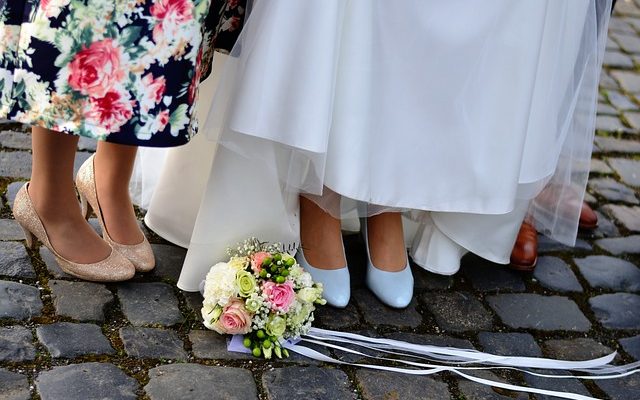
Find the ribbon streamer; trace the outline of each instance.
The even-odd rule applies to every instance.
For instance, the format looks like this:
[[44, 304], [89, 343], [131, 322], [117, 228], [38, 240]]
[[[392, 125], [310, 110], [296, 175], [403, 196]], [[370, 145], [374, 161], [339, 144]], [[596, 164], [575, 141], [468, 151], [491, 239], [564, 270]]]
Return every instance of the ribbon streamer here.
[[[575, 393], [549, 390], [506, 383], [470, 375], [468, 371], [503, 369], [513, 370], [540, 377], [555, 379], [577, 379], [596, 380], [621, 378], [640, 372], [640, 362], [619, 366], [609, 364], [616, 356], [616, 352], [596, 359], [581, 361], [570, 361], [536, 357], [501, 356], [473, 350], [429, 345], [421, 345], [390, 339], [372, 338], [352, 333], [311, 328], [310, 332], [301, 338], [301, 342], [310, 343], [376, 360], [405, 365], [413, 368], [383, 365], [346, 362], [326, 355], [300, 344], [289, 342], [281, 344], [284, 348], [314, 360], [335, 364], [414, 375], [431, 375], [441, 372], [447, 371], [474, 382], [507, 390], [525, 392], [575, 400], [592, 400], [596, 398]], [[456, 365], [443, 365], [432, 363], [419, 362], [396, 358], [389, 358], [372, 355], [333, 343], [353, 345], [378, 352], [399, 356]], [[585, 373], [590, 375], [552, 375], [530, 371], [524, 368], [570, 371]]]

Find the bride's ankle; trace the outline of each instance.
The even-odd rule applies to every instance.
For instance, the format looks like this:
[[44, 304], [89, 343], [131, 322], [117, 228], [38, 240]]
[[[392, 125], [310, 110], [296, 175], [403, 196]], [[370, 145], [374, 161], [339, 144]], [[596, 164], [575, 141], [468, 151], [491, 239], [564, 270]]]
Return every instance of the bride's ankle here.
[[395, 272], [403, 270], [406, 266], [407, 262], [407, 258], [406, 247], [404, 243], [404, 238], [401, 218], [399, 214], [395, 213], [386, 213], [367, 218], [367, 235], [369, 252], [369, 256], [373, 265], [378, 269], [390, 272]]

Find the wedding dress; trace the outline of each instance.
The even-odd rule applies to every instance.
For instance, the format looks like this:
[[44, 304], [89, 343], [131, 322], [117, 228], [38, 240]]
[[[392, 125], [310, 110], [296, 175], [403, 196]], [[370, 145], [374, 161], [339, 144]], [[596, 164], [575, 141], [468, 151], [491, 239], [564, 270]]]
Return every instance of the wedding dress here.
[[214, 73], [200, 88], [201, 134], [186, 146], [165, 152], [152, 149], [141, 152], [134, 192], [148, 212], [145, 219], [149, 227], [168, 240], [189, 249], [178, 285], [182, 290], [195, 291], [211, 265], [225, 257], [225, 248], [249, 236], [291, 244], [298, 242], [297, 194], [304, 193], [335, 216], [364, 216], [386, 211], [404, 211], [406, 237], [414, 263], [442, 275], [456, 273], [461, 255], [469, 251], [494, 262], [507, 263], [523, 216], [529, 211], [539, 228], [555, 239], [572, 244], [576, 236], [579, 207], [561, 204], [568, 196], [583, 198], [592, 146], [598, 78], [601, 65], [610, 0], [491, 0], [475, 6], [466, 1], [403, 0], [391, 2], [364, 0], [322, 0], [284, 1], [258, 0], [231, 55], [214, 61]]

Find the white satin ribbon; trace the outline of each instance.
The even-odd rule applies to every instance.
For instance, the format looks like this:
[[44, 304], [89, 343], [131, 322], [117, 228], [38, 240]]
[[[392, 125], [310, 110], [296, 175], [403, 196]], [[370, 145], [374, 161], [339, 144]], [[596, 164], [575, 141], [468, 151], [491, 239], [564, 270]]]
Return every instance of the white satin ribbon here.
[[[519, 391], [577, 400], [595, 399], [595, 398], [574, 393], [549, 390], [509, 384], [470, 375], [465, 371], [478, 370], [509, 369], [540, 377], [555, 379], [584, 379], [595, 380], [620, 378], [640, 372], [640, 362], [619, 366], [608, 364], [616, 357], [616, 352], [596, 359], [581, 361], [570, 361], [531, 357], [499, 356], [474, 350], [414, 344], [391, 339], [372, 338], [352, 333], [334, 331], [315, 328], [311, 328], [310, 332], [302, 337], [302, 341], [373, 359], [407, 365], [414, 368], [395, 367], [384, 365], [353, 363], [339, 360], [302, 345], [286, 342], [281, 345], [289, 350], [318, 361], [336, 364], [415, 375], [430, 375], [445, 371], [453, 373], [474, 382], [513, 391]], [[350, 344], [378, 352], [457, 365], [456, 366], [419, 362], [371, 355], [330, 342]], [[581, 372], [591, 375], [550, 375], [530, 371], [523, 368], [533, 368]], [[476, 363], [480, 366], [468, 366]]]

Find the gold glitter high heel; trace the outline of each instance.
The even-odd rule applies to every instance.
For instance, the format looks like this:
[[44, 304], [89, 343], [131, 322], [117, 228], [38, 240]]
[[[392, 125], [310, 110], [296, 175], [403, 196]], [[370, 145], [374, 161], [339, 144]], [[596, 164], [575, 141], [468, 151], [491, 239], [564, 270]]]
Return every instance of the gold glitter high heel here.
[[87, 264], [76, 263], [66, 259], [56, 252], [51, 244], [44, 226], [33, 205], [28, 193], [28, 182], [18, 192], [14, 201], [13, 211], [15, 220], [19, 223], [25, 233], [27, 245], [31, 248], [34, 246], [36, 238], [53, 253], [61, 269], [68, 274], [84, 280], [99, 282], [115, 282], [124, 281], [132, 278], [135, 274], [135, 268], [128, 260], [112, 248], [111, 253], [106, 259], [95, 263]]
[[115, 242], [110, 236], [107, 230], [102, 214], [98, 199], [95, 180], [94, 167], [94, 156], [92, 155], [80, 168], [76, 177], [76, 186], [80, 196], [82, 212], [86, 219], [89, 215], [89, 206], [94, 211], [101, 226], [102, 230], [103, 239], [132, 263], [138, 272], [147, 272], [151, 270], [155, 267], [155, 258], [151, 246], [143, 233], [143, 241], [137, 244], [128, 245]]

